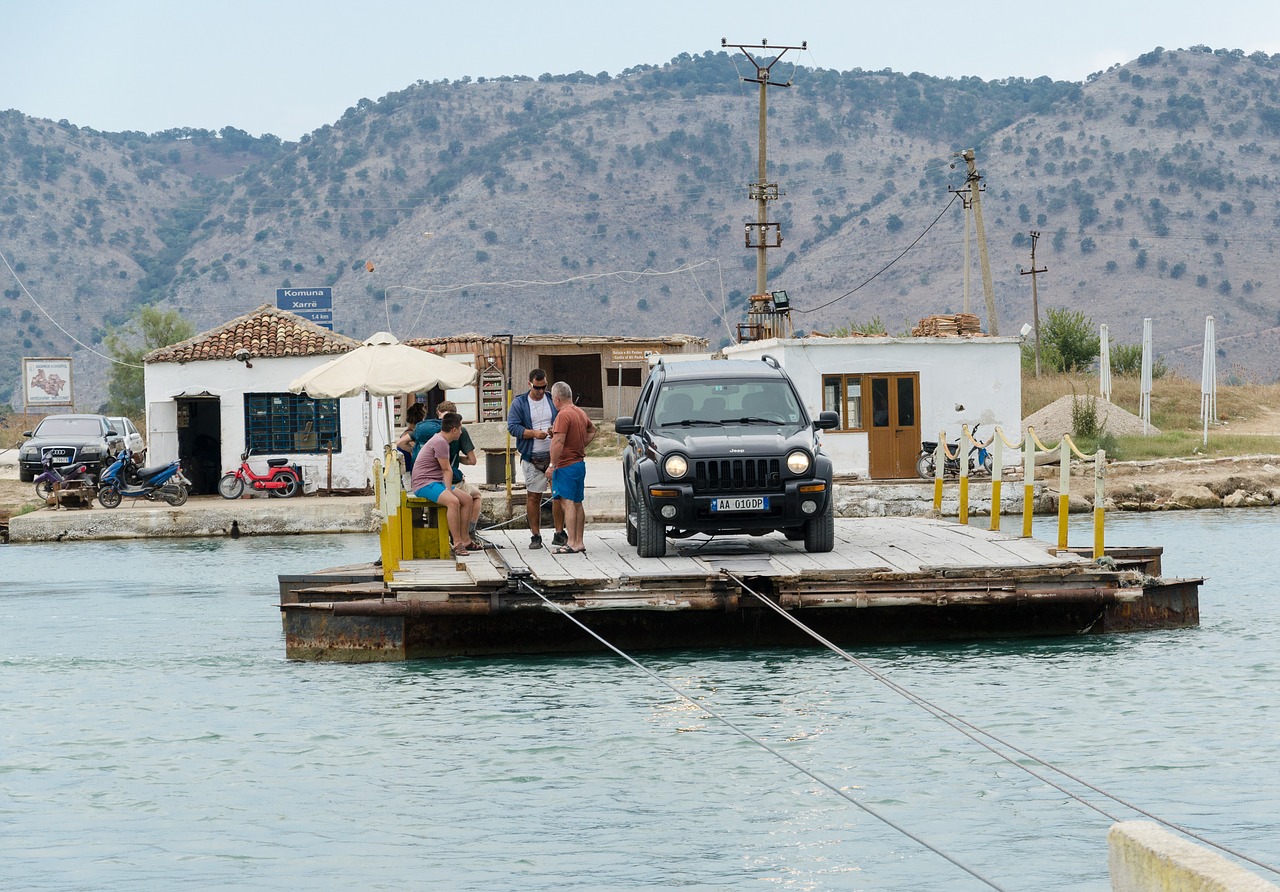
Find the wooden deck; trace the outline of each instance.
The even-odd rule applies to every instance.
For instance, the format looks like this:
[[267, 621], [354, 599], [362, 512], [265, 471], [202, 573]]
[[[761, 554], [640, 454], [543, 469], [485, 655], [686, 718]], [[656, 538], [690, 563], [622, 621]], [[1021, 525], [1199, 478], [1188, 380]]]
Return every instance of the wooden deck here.
[[304, 659], [398, 659], [465, 654], [555, 652], [595, 649], [599, 646], [546, 603], [591, 619], [593, 629], [628, 647], [793, 646], [808, 642], [755, 598], [756, 593], [796, 613], [806, 623], [839, 642], [878, 642], [1064, 634], [1197, 624], [1199, 580], [1152, 583], [1158, 571], [1159, 549], [1140, 549], [1130, 566], [1102, 567], [1079, 554], [1058, 553], [1045, 542], [929, 518], [854, 518], [837, 520], [835, 550], [815, 555], [778, 534], [669, 540], [666, 558], [639, 558], [620, 527], [587, 532], [585, 553], [557, 555], [552, 547], [530, 550], [528, 531], [491, 532], [485, 537], [496, 546], [454, 560], [404, 561], [385, 585], [373, 568], [348, 568], [282, 581], [282, 607], [289, 657]]

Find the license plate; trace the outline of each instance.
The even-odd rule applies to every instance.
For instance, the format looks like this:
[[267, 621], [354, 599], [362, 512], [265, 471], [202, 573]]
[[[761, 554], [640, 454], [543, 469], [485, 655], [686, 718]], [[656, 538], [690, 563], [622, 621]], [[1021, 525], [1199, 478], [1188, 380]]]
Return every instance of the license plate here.
[[71, 462], [73, 454], [65, 450], [49, 450], [46, 454], [52, 463], [63, 464]]
[[711, 506], [712, 512], [757, 511], [768, 510], [769, 506], [768, 497], [742, 497], [740, 498], [722, 498], [714, 499]]

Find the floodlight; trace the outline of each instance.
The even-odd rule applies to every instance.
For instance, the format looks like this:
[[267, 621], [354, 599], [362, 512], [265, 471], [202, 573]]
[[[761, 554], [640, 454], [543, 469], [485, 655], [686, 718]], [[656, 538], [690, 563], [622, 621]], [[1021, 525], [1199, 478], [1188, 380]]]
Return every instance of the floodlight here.
[[789, 311], [790, 307], [790, 303], [787, 291], [784, 290], [771, 292], [771, 296], [775, 310], [783, 312]]

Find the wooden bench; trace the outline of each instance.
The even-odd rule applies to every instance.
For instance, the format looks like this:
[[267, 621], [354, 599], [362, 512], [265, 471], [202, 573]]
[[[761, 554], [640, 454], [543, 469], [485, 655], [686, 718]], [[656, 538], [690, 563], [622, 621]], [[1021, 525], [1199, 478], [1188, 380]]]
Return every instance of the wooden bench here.
[[411, 519], [410, 530], [411, 541], [404, 544], [411, 545], [411, 559], [429, 559], [450, 558], [451, 548], [447, 517], [447, 509], [427, 499], [414, 496], [402, 491], [402, 507]]
[[56, 485], [47, 502], [48, 506], [55, 509], [66, 507], [85, 508], [90, 507], [97, 492], [96, 486], [86, 480], [77, 479]]

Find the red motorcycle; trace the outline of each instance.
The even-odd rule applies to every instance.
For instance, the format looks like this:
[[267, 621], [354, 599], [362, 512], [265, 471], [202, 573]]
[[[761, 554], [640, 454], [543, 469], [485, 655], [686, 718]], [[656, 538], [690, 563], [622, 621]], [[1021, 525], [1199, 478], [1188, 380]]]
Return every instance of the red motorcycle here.
[[266, 460], [269, 470], [264, 474], [259, 474], [253, 471], [248, 462], [249, 452], [241, 454], [241, 465], [237, 470], [225, 473], [218, 483], [218, 492], [225, 499], [232, 500], [240, 498], [247, 485], [256, 490], [269, 492], [271, 496], [285, 498], [292, 497], [302, 490], [301, 471], [298, 466], [289, 464], [287, 458], [270, 458]]

